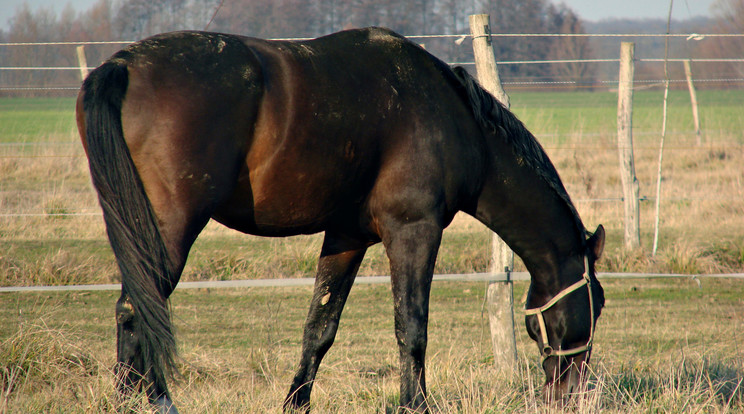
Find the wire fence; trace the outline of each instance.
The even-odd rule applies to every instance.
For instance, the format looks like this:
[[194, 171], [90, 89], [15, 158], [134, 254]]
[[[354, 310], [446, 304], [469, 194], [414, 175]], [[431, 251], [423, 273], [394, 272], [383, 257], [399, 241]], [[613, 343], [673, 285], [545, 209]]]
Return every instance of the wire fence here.
[[[77, 142], [19, 142], [0, 142], [0, 162], [38, 159], [59, 160], [84, 159], [84, 153]], [[566, 133], [536, 132], [537, 137], [548, 151], [583, 151], [587, 153], [617, 151], [618, 147], [605, 138], [614, 136], [615, 131], [585, 131]], [[99, 218], [100, 214], [95, 206], [58, 212], [51, 208], [42, 208], [34, 210], [14, 208], [15, 202], [8, 202], [7, 195], [15, 191], [4, 186], [0, 177], [0, 218], [5, 219], [25, 220], [43, 218]], [[492, 37], [507, 40], [513, 37], [589, 37], [617, 39], [661, 39], [670, 38], [694, 41], [709, 38], [743, 38], [744, 34], [700, 34], [696, 33], [676, 34], [503, 34], [493, 33]], [[599, 65], [618, 65], [619, 58], [598, 59], [500, 60], [499, 66], [576, 64]], [[580, 82], [568, 78], [549, 81], [516, 79], [504, 81], [506, 87], [530, 86], [537, 88], [531, 90], [558, 90], [575, 91]], [[10, 49], [79, 46], [104, 46], [127, 45], [132, 41], [0, 43], [0, 48]], [[740, 65], [740, 73], [744, 74], [744, 58], [735, 57], [723, 58], [701, 58], [692, 56], [688, 59], [677, 58], [667, 59], [652, 57], [637, 58], [635, 62], [655, 65], [666, 62], [680, 63], [688, 60], [696, 64], [711, 64], [720, 63]], [[740, 201], [742, 194], [735, 192], [731, 194], [717, 194], [713, 196], [680, 195], [666, 196], [664, 201], [675, 203], [704, 202], [725, 203], [733, 204]], [[53, 85], [18, 84], [14, 85], [0, 85], [0, 92], [26, 91], [75, 92], [79, 89], [79, 81], [67, 84]], [[693, 78], [695, 84], [717, 84], [738, 87], [744, 83], [744, 76], [733, 76], [728, 72]], [[0, 72], [80, 72], [80, 66], [0, 66]], [[678, 136], [682, 140], [666, 145], [665, 150], [682, 152], [695, 151], [698, 147], [684, 140], [698, 132], [690, 129], [678, 129], [667, 133], [670, 137]], [[621, 204], [625, 199], [620, 196], [594, 196], [583, 194], [573, 198], [576, 203], [586, 203]], [[439, 39], [450, 40], [458, 45], [472, 36], [468, 34], [418, 35], [408, 37], [416, 40]], [[617, 85], [617, 78], [607, 77], [591, 80], [592, 86], [601, 85], [609, 91]], [[661, 85], [665, 80], [661, 78], [636, 79], [637, 89]], [[657, 151], [657, 145], [644, 141], [633, 146], [637, 151]], [[641, 138], [651, 138], [659, 135], [659, 130], [635, 130], [634, 135]], [[736, 150], [741, 150], [742, 142], [736, 141], [725, 145]], [[671, 84], [686, 84], [686, 78], [668, 79]], [[719, 131], [714, 127], [700, 131], [705, 136]], [[732, 136], [742, 136], [735, 123], [730, 132]], [[53, 194], [61, 185], [51, 183], [48, 193]], [[473, 61], [453, 61], [449, 64], [472, 65]], [[644, 202], [655, 201], [655, 197], [641, 196], [640, 201]], [[282, 38], [276, 40], [307, 40], [296, 38]], [[614, 111], [609, 102], [607, 110]], [[51, 150], [52, 146], [65, 151]], [[731, 209], [738, 211], [738, 204]], [[85, 69], [94, 69], [88, 65]], [[55, 178], [50, 176], [50, 183]]]
[[[744, 38], [744, 34], [718, 33], [683, 33], [661, 34], [631, 33], [491, 33], [490, 37], [503, 39], [518, 38], [584, 38], [631, 39], [679, 39], [689, 41], [702, 41], [706, 39], [721, 38], [739, 39]], [[26, 42], [10, 42], [0, 43], [0, 50], [14, 50], [20, 48], [36, 48], [74, 46], [114, 46], [125, 45], [135, 42], [132, 40], [120, 40], [116, 41], [92, 41]], [[585, 59], [499, 60], [499, 65], [506, 66], [550, 65], [563, 64], [616, 64], [620, 60], [616, 58], [605, 58], [601, 59]], [[688, 60], [696, 64], [728, 63], [733, 64], [744, 62], [744, 58], [735, 57], [723, 58], [692, 57], [688, 58], [636, 58], [637, 63], [677, 63]], [[91, 70], [96, 66], [87, 66], [82, 68], [78, 65], [60, 66], [35, 65], [31, 66], [0, 66], [0, 74], [11, 72], [74, 72], [82, 69]], [[28, 85], [0, 85], [0, 92], [13, 92], [74, 91], [79, 88], [79, 84], [63, 85]], [[515, 86], [575, 85], [581, 83], [574, 79], [554, 81], [538, 80], [528, 81], [522, 80], [516, 81], [507, 79], [503, 84]], [[451, 40], [461, 47], [464, 40], [472, 38], [471, 34], [432, 34], [428, 35], [412, 35], [407, 37], [414, 40], [442, 39]], [[744, 70], [742, 76], [694, 79], [700, 83], [744, 83]], [[617, 83], [617, 79], [600, 79], [589, 81], [592, 85], [609, 85]], [[649, 83], [661, 83], [666, 79], [639, 79], [638, 82]], [[465, 61], [449, 61], [453, 65], [474, 65], [473, 60]], [[297, 41], [309, 40], [311, 38], [276, 38], [272, 40]], [[673, 83], [683, 83], [685, 79], [669, 79]]]
[[[280, 279], [256, 279], [213, 281], [187, 281], [179, 282], [176, 290], [191, 289], [257, 288], [284, 287], [313, 286], [316, 278], [282, 278]], [[440, 274], [432, 276], [434, 282], [492, 282], [529, 281], [531, 275], [527, 272], [512, 272], [508, 273], [480, 273], [458, 274]], [[34, 286], [18, 286], [0, 287], [0, 293], [84, 291], [117, 291], [121, 289], [121, 283], [104, 284], [66, 285]], [[631, 279], [664, 278], [685, 279], [696, 281], [701, 286], [701, 279], [723, 278], [732, 279], [744, 279], [744, 273], [690, 275], [688, 274], [635, 273], [598, 273], [597, 277], [601, 280], [610, 279]], [[354, 285], [385, 284], [390, 284], [390, 276], [357, 276], [354, 281]]]
[[[651, 33], [491, 33], [490, 37], [599, 37], [622, 38], [684, 38], [690, 40], [701, 40], [705, 38], [723, 37], [724, 38], [739, 38], [744, 37], [744, 34], [734, 33], [668, 33], [670, 34], [659, 33], [655, 34]], [[68, 41], [46, 42], [0, 42], [0, 47], [29, 46], [100, 45], [112, 45], [131, 44], [136, 40], [119, 40], [117, 41]], [[447, 38], [456, 39], [465, 39], [473, 36], [469, 33], [461, 34], [445, 34], [411, 35], [405, 37], [413, 39]], [[290, 41], [303, 41], [313, 39], [308, 37], [276, 37], [271, 40]]]

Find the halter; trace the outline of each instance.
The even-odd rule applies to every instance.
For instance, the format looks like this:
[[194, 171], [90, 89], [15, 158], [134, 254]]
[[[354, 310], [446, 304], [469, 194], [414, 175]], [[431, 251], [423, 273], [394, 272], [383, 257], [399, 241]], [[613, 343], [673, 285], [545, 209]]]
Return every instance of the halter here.
[[[588, 257], [584, 255], [585, 269], [581, 280], [564, 289], [543, 306], [537, 308], [525, 309], [525, 315], [536, 315], [539, 324], [540, 332], [543, 343], [542, 355], [544, 360], [552, 356], [567, 356], [576, 355], [591, 350], [594, 336], [594, 313], [593, 298], [589, 273], [589, 266]], [[586, 285], [589, 295], [590, 317], [591, 315], [590, 328], [590, 334], [589, 339], [585, 345], [565, 350], [561, 349], [555, 350], [550, 346], [547, 334], [546, 325], [544, 320], [543, 313], [549, 309], [562, 299], [585, 285]]]

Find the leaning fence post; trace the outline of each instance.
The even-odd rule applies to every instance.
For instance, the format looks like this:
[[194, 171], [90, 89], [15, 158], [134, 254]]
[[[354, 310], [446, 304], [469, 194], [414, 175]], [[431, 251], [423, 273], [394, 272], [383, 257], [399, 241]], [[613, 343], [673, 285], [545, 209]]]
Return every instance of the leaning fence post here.
[[624, 247], [628, 250], [640, 248], [639, 189], [639, 184], [635, 173], [632, 134], [632, 111], [634, 64], [634, 42], [621, 42], [621, 50], [618, 89], [618, 108], [617, 113], [618, 147], [620, 167], [620, 173], [623, 190], [624, 206]]
[[696, 136], [696, 145], [699, 146], [702, 144], [698, 106], [696, 91], [693, 81], [691, 65], [691, 59], [683, 60], [684, 69], [686, 78], [691, 101], [693, 119]]
[[[515, 373], [517, 368], [517, 356], [514, 329], [513, 304], [513, 287], [511, 279], [504, 282], [489, 282], [487, 289], [487, 307], [489, 314], [489, 322], [494, 354], [494, 364], [504, 373], [510, 375]], [[469, 17], [477, 73], [480, 84], [507, 107], [509, 107], [509, 98], [502, 87], [491, 42], [489, 17], [486, 13]], [[506, 271], [507, 276], [513, 268], [513, 253], [495, 232], [492, 237], [492, 252], [491, 273], [500, 273]]]
[[77, 56], [80, 70], [81, 79], [83, 82], [88, 75], [87, 61], [85, 53], [85, 45], [81, 45], [76, 47]]

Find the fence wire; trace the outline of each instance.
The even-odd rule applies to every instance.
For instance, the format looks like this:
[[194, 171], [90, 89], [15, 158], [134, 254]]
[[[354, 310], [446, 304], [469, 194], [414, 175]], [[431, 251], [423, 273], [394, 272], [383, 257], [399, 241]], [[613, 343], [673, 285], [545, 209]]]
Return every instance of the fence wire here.
[[[193, 289], [238, 288], [256, 288], [314, 286], [315, 278], [284, 278], [282, 279], [261, 279], [214, 281], [186, 281], [178, 283], [176, 290]], [[433, 276], [433, 282], [497, 282], [530, 281], [530, 275], [526, 272], [511, 272], [507, 273], [479, 273], [457, 274], [438, 274]], [[723, 278], [734, 279], [744, 279], [744, 273], [718, 274], [674, 274], [652, 273], [600, 273], [596, 274], [599, 280], [612, 279], [632, 279], [663, 278], [688, 279], [697, 282], [701, 287], [701, 279]], [[0, 287], [0, 293], [41, 292], [86, 291], [117, 291], [121, 289], [121, 283], [109, 284], [69, 285]], [[391, 276], [357, 276], [354, 281], [354, 285], [385, 284], [390, 284]]]

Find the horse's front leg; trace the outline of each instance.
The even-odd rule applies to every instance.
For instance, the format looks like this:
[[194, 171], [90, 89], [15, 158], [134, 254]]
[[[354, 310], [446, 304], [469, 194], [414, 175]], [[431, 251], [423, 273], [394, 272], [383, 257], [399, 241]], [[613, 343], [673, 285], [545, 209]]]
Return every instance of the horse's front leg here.
[[322, 359], [334, 341], [341, 313], [366, 250], [367, 244], [326, 232], [323, 246], [319, 260], [314, 292], [304, 330], [301, 361], [284, 404], [285, 412], [308, 411], [313, 382]]
[[425, 356], [427, 344], [427, 333], [429, 298], [433, 270], [442, 234], [442, 228], [433, 222], [422, 221], [400, 226], [384, 241], [390, 262], [392, 277], [392, 290], [394, 298], [395, 324], [395, 332], [400, 354], [400, 404], [403, 408], [417, 412], [427, 412], [425, 369]]

